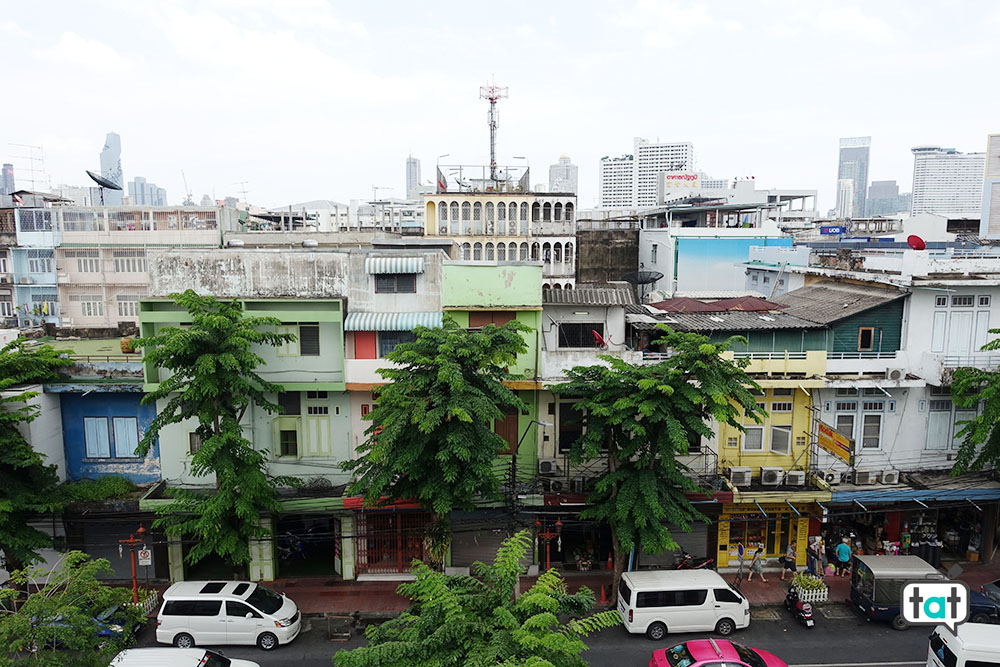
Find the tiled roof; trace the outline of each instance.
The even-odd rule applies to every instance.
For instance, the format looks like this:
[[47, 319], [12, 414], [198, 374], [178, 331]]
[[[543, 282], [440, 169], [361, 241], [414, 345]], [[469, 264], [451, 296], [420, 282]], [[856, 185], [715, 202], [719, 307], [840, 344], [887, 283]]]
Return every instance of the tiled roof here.
[[782, 304], [786, 314], [821, 324], [828, 324], [905, 297], [907, 293], [902, 291], [829, 281], [824, 281], [788, 292], [773, 299], [776, 303]]

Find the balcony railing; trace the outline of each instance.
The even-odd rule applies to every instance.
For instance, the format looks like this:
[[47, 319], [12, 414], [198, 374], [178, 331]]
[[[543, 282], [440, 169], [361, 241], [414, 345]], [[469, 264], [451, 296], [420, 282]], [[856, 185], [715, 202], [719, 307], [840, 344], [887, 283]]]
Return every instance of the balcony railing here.
[[888, 352], [830, 352], [827, 356], [828, 360], [845, 360], [868, 359], [894, 359], [897, 355], [897, 351], [890, 351]]
[[950, 368], [966, 367], [985, 368], [1000, 366], [1000, 354], [981, 354], [977, 355], [947, 355], [943, 357], [942, 363], [943, 367]]
[[742, 358], [768, 360], [781, 360], [790, 359], [801, 360], [807, 358], [806, 352], [801, 352], [782, 351], [778, 352], [735, 352], [735, 358]]

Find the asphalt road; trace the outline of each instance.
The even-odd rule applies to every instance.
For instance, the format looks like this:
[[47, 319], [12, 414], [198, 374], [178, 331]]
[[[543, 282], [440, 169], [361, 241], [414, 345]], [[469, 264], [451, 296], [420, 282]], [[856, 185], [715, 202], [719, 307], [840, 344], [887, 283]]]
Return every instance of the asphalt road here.
[[[809, 630], [797, 624], [781, 609], [766, 609], [756, 613], [772, 618], [756, 618], [748, 629], [734, 633], [730, 638], [741, 643], [771, 651], [793, 667], [918, 667], [926, 663], [928, 628], [915, 628], [899, 633], [883, 624], [869, 623], [842, 606], [831, 606], [826, 613], [836, 618], [826, 618], [823, 610], [817, 615], [817, 626]], [[356, 636], [347, 642], [327, 642], [325, 622], [321, 619], [307, 619], [311, 627], [305, 631], [291, 644], [266, 653], [253, 647], [217, 647], [229, 657], [254, 660], [264, 667], [310, 667], [330, 664], [335, 651], [360, 645], [364, 639]], [[612, 628], [587, 639], [590, 650], [584, 654], [590, 665], [597, 667], [646, 667], [653, 650], [670, 646], [689, 639], [706, 637], [711, 635], [671, 635], [664, 642], [655, 643], [639, 635], [630, 635], [621, 628]], [[156, 646], [153, 628], [156, 623], [152, 623], [140, 633], [138, 646]]]

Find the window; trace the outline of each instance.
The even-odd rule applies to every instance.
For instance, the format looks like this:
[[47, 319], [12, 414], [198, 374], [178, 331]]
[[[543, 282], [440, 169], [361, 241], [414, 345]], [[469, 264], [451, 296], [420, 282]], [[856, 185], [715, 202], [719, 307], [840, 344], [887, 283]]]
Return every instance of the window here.
[[375, 293], [416, 293], [416, 274], [380, 274], [375, 276]]
[[50, 250], [28, 249], [28, 269], [29, 273], [51, 273], [54, 251]]
[[836, 396], [858, 396], [858, 388], [836, 388]]
[[877, 449], [880, 445], [880, 439], [882, 420], [882, 415], [878, 414], [864, 414], [863, 419], [862, 447], [866, 449]]
[[138, 301], [139, 297], [134, 295], [117, 295], [116, 299], [117, 303], [118, 315], [121, 317], [138, 317]]
[[763, 278], [763, 284], [766, 285], [770, 283], [770, 277], [766, 275], [764, 275]]
[[771, 390], [772, 397], [790, 397], [794, 395], [794, 388], [775, 388]]
[[779, 412], [788, 413], [793, 411], [793, 402], [772, 402], [770, 413]]
[[137, 418], [132, 417], [117, 417], [113, 418], [113, 425], [115, 448], [115, 455], [119, 458], [125, 458], [138, 457], [139, 453], [137, 451], [139, 443]]
[[66, 259], [76, 259], [76, 268], [77, 272], [100, 272], [100, 268], [99, 250], [75, 250], [77, 251], [67, 250], [65, 254]]
[[280, 456], [285, 457], [294, 457], [298, 455], [297, 430], [279, 430], [279, 438]]
[[738, 447], [738, 437], [727, 437], [726, 446], [732, 448]]
[[929, 400], [928, 404], [929, 410], [925, 449], [932, 450], [942, 450], [947, 448], [950, 433], [952, 425], [952, 402], [948, 400]]
[[247, 605], [240, 602], [226, 600], [226, 615], [230, 617], [235, 617], [244, 618], [248, 617], [255, 618], [261, 618], [261, 615]]
[[291, 392], [283, 392], [278, 394], [278, 404], [282, 409], [283, 415], [301, 415], [301, 399], [300, 392], [293, 391]]
[[869, 351], [873, 349], [874, 339], [874, 328], [870, 327], [859, 328], [858, 345], [858, 351]]
[[510, 447], [500, 452], [502, 454], [515, 454], [517, 450], [518, 440], [518, 420], [519, 416], [517, 410], [509, 407], [502, 408], [505, 416], [501, 419], [495, 420], [493, 431], [501, 437]]
[[878, 388], [865, 388], [861, 391], [863, 396], [880, 396], [884, 393]]
[[124, 272], [133, 273], [146, 272], [147, 268], [145, 250], [125, 249], [113, 251], [113, 267], [115, 272], [124, 273]]
[[559, 413], [557, 422], [558, 430], [557, 436], [559, 453], [564, 453], [569, 452], [572, 446], [583, 434], [583, 413], [575, 407], [575, 404], [568, 402], [563, 402], [559, 404]]
[[954, 433], [952, 445], [952, 449], [959, 449], [965, 437], [958, 434], [966, 425], [962, 423], [976, 418], [977, 415], [976, 410], [962, 410], [956, 409], [954, 417]]
[[512, 311], [474, 311], [469, 313], [469, 328], [472, 329], [480, 328], [489, 324], [493, 324], [497, 326], [501, 326], [512, 320], [516, 319], [516, 313]]
[[715, 600], [719, 602], [742, 603], [742, 598], [733, 590], [726, 588], [716, 588], [714, 590]]
[[978, 307], [990, 307], [991, 303], [991, 297], [988, 295], [982, 295], [978, 297]]
[[85, 449], [87, 458], [111, 458], [108, 420], [106, 417], [85, 417], [84, 420]]
[[957, 295], [951, 297], [951, 307], [972, 307], [974, 304], [974, 297], [970, 295]]
[[755, 272], [753, 273], [752, 273], [750, 277], [753, 284], [757, 284], [759, 281], [759, 274]]
[[319, 325], [316, 323], [305, 323], [299, 325], [299, 352], [300, 356], [319, 356], [320, 350]]
[[746, 427], [746, 431], [744, 435], [744, 445], [743, 449], [747, 451], [763, 451], [763, 427]]
[[329, 406], [307, 406], [307, 415], [315, 415], [313, 416], [328, 415], [329, 413]]
[[383, 358], [393, 351], [399, 344], [411, 342], [415, 342], [415, 334], [410, 331], [386, 331], [378, 333], [379, 357]]
[[13, 307], [11, 301], [0, 301], [0, 317], [13, 317]]
[[326, 400], [328, 397], [328, 391], [307, 391], [306, 394], [307, 399], [312, 400]]
[[855, 419], [855, 415], [851, 414], [838, 414], [835, 419], [835, 429], [847, 438], [853, 439], [854, 435]]
[[206, 617], [217, 616], [221, 610], [222, 600], [171, 600], [164, 603], [162, 611], [163, 615], [182, 616], [201, 616]]
[[196, 454], [200, 450], [202, 446], [202, 440], [200, 435], [196, 432], [189, 432], [189, 454], [192, 455]]
[[948, 303], [948, 296], [935, 296], [935, 307], [947, 307]]
[[68, 301], [80, 304], [80, 311], [83, 316], [88, 317], [103, 317], [104, 313], [104, 300], [100, 294], [71, 294]]
[[636, 608], [648, 608], [678, 606], [701, 606], [707, 598], [707, 588], [698, 590], [654, 591], [636, 592]]
[[864, 401], [862, 406], [864, 411], [884, 411], [884, 401]]
[[790, 426], [771, 426], [770, 451], [787, 456], [790, 452], [791, 430]]
[[651, 249], [651, 263], [655, 265], [657, 262], [657, 258], [658, 244], [652, 244]]
[[596, 348], [601, 347], [604, 333], [604, 323], [563, 323], [559, 325], [558, 344], [559, 348]]

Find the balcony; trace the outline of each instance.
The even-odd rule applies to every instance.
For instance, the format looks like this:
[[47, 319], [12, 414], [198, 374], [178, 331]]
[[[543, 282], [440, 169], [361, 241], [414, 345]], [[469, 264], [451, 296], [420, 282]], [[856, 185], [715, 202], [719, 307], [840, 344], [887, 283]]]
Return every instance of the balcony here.
[[732, 359], [749, 359], [750, 363], [745, 369], [747, 373], [752, 374], [787, 376], [817, 377], [825, 374], [827, 370], [827, 352], [823, 350], [811, 350], [802, 352], [748, 352], [737, 354], [732, 351], [723, 352], [723, 358]]
[[956, 355], [942, 355], [941, 362], [943, 368], [951, 368], [968, 367], [993, 370], [1000, 366], [1000, 353], [972, 353], [974, 354]]
[[552, 383], [566, 381], [565, 371], [577, 366], [603, 365], [608, 366], [607, 362], [597, 357], [601, 355], [614, 356], [621, 358], [628, 363], [640, 363], [645, 361], [645, 355], [641, 352], [629, 350], [606, 350], [598, 348], [574, 348], [570, 349], [545, 350], [543, 357], [542, 374], [544, 383]]
[[827, 352], [827, 371], [832, 374], [841, 374], [884, 373], [893, 368], [907, 367], [908, 362], [905, 353], [901, 351], [887, 351], [883, 352]]
[[345, 359], [345, 380], [348, 385], [355, 384], [383, 384], [388, 382], [377, 373], [378, 368], [385, 368], [393, 365], [391, 362], [383, 358], [375, 359]]

